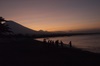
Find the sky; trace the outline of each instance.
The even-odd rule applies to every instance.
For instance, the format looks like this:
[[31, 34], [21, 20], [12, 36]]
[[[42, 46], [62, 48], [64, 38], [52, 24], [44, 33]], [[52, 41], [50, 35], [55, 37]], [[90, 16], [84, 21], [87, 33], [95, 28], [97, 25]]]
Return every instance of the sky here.
[[100, 0], [0, 0], [0, 16], [1, 16], [8, 20], [12, 20], [18, 23], [34, 30], [38, 30], [53, 31], [68, 31], [81, 30], [96, 29], [100, 29]]

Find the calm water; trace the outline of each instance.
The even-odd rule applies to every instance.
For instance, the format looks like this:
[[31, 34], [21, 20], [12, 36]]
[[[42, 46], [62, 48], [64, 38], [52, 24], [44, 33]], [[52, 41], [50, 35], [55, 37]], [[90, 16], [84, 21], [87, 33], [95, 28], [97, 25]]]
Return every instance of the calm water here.
[[[73, 46], [77, 47], [78, 48], [82, 48], [80, 49], [87, 50], [93, 52], [100, 53], [100, 35], [86, 35], [82, 36], [76, 36], [66, 37], [68, 36], [63, 37], [59, 37], [47, 38], [47, 40], [52, 40], [56, 41], [57, 40], [61, 40], [65, 43], [68, 44], [70, 40], [71, 41], [72, 41]], [[36, 40], [44, 41], [43, 40], [43, 38], [39, 39]]]

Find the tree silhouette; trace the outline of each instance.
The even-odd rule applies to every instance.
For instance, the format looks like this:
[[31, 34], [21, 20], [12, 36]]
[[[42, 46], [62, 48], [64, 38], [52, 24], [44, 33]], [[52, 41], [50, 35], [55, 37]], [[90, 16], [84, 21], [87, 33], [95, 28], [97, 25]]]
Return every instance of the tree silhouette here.
[[7, 33], [12, 32], [8, 29], [10, 29], [6, 23], [6, 20], [2, 17], [0, 17], [0, 35], [4, 34], [2, 33]]

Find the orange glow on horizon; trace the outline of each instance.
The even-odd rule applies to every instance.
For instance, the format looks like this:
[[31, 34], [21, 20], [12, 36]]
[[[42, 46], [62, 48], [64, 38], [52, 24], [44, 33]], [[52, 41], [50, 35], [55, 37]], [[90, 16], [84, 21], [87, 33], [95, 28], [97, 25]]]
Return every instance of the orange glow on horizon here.
[[[2, 5], [0, 9], [1, 9], [0, 14], [1, 16], [8, 20], [12, 20], [22, 25], [32, 29], [34, 30], [38, 30], [55, 31], [63, 31], [76, 30], [80, 30], [100, 28], [100, 14], [99, 16], [100, 8], [100, 4], [96, 4], [99, 2], [95, 3], [97, 2], [93, 2], [92, 1], [85, 5], [84, 6], [85, 2], [84, 0], [84, 2], [78, 1], [74, 1], [68, 0], [70, 1], [64, 0], [65, 1], [59, 0], [60, 1], [48, 0], [47, 1], [45, 0], [41, 1], [43, 0], [34, 0], [36, 1], [32, 0], [28, 1], [29, 0], [24, 1], [22, 0], [18, 1], [20, 0], [9, 1], [9, 4], [7, 1], [3, 0], [0, 2], [2, 2], [1, 5]], [[92, 4], [93, 3], [95, 4], [95, 6]], [[4, 2], [5, 4], [5, 5], [3, 4]]]

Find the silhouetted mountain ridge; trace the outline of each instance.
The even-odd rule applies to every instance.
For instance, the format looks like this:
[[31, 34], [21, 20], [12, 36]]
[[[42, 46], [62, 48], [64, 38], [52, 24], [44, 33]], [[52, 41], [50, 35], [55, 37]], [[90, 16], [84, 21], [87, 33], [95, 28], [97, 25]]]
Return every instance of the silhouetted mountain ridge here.
[[6, 24], [9, 26], [10, 30], [14, 32], [14, 34], [32, 34], [30, 35], [35, 34], [40, 34], [49, 33], [44, 31], [39, 31], [33, 30], [22, 25], [17, 23], [18, 22], [10, 21], [6, 21]]
[[33, 30], [22, 25], [17, 23], [18, 22], [10, 21], [6, 21], [6, 24], [12, 29], [9, 29], [15, 33], [13, 34], [22, 34], [27, 35], [25, 34], [32, 35], [41, 35], [45, 36], [43, 35], [49, 36], [47, 35], [52, 36], [63, 36], [76, 35], [84, 35], [87, 34], [85, 35], [92, 33], [94, 34], [99, 32], [99, 30], [89, 30], [75, 31], [68, 32], [66, 31], [57, 31], [51, 32], [40, 30], [39, 31]]

